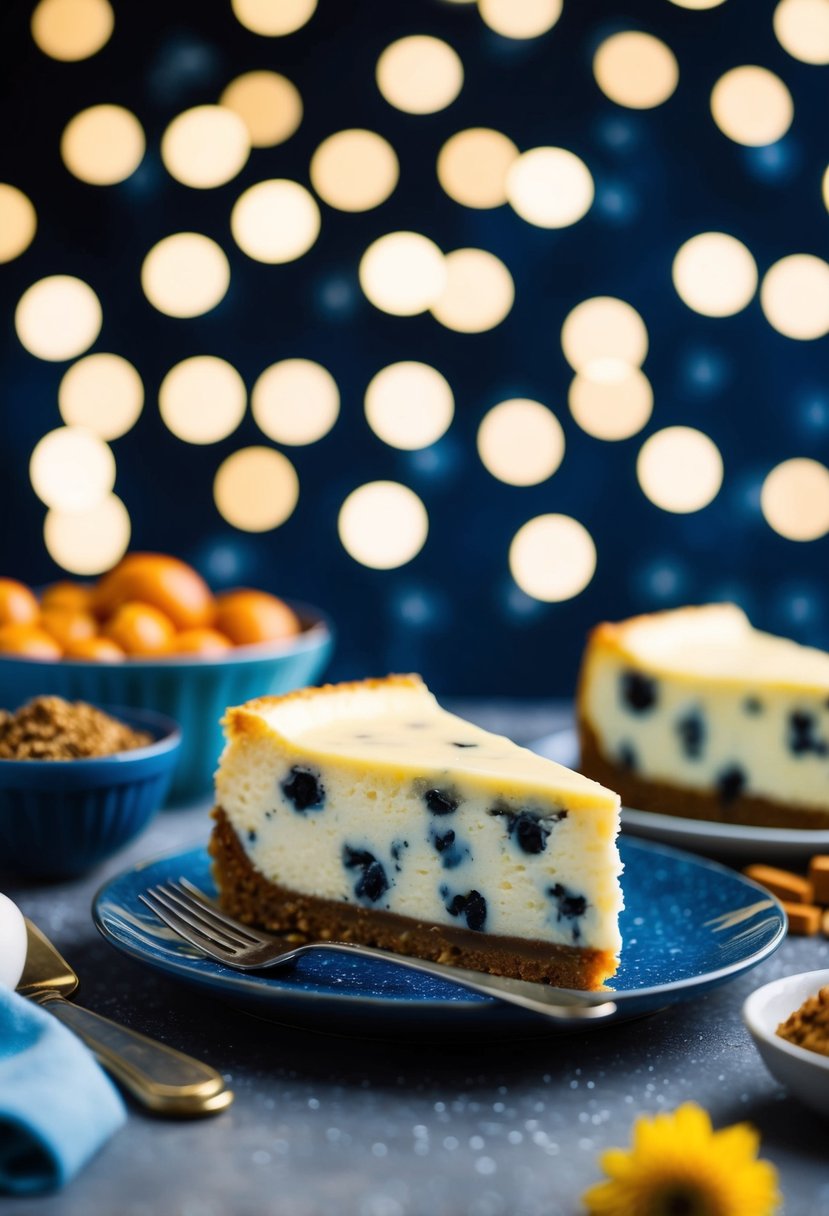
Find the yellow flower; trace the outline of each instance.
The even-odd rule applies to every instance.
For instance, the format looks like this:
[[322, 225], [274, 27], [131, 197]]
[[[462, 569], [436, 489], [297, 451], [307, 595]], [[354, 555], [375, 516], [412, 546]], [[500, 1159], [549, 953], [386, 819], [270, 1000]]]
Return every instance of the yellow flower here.
[[780, 1205], [776, 1170], [770, 1162], [756, 1159], [760, 1136], [749, 1124], [740, 1124], [714, 1132], [708, 1113], [694, 1103], [686, 1103], [673, 1112], [637, 1118], [630, 1151], [614, 1148], [602, 1154], [601, 1165], [609, 1179], [590, 1188], [583, 1197], [589, 1216], [770, 1216]]

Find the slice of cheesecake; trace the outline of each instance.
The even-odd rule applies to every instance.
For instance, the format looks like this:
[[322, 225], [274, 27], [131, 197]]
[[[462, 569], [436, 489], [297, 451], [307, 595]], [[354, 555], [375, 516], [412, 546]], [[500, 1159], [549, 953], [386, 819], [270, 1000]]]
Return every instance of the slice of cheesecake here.
[[597, 988], [615, 971], [620, 947], [621, 865], [615, 842], [619, 824], [619, 798], [594, 782], [444, 711], [418, 676], [393, 676], [262, 698], [229, 710], [224, 720], [227, 742], [216, 778], [217, 805], [210, 849], [223, 908], [240, 919], [278, 931], [296, 931], [314, 939], [354, 941], [472, 969], [575, 988]]
[[617, 789], [626, 805], [639, 809], [724, 822], [805, 829], [829, 828], [829, 654], [754, 629], [741, 609], [731, 603], [683, 608], [599, 626], [591, 633], [583, 660], [577, 700], [582, 772]]

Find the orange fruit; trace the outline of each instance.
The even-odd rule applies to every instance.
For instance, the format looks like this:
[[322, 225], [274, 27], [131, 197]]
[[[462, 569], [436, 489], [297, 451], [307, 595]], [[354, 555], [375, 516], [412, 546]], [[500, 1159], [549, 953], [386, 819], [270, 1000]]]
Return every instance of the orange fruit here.
[[124, 650], [112, 639], [100, 636], [93, 636], [75, 641], [67, 646], [64, 657], [68, 659], [107, 662], [116, 662], [127, 658]]
[[187, 654], [208, 656], [221, 654], [232, 649], [232, 644], [226, 636], [216, 630], [208, 628], [201, 628], [183, 631], [175, 635], [170, 643], [168, 652], [172, 655]]
[[121, 605], [103, 627], [103, 634], [118, 644], [127, 654], [139, 656], [160, 655], [166, 651], [175, 632], [171, 619], [151, 604], [135, 601], [131, 601]]
[[150, 605], [164, 613], [178, 631], [211, 625], [214, 612], [214, 599], [207, 585], [194, 569], [178, 559], [163, 554], [133, 553], [127, 555], [111, 572], [101, 578], [94, 591], [93, 602], [94, 610], [99, 617], [108, 618], [125, 603], [135, 600]]
[[98, 633], [97, 621], [88, 612], [52, 607], [42, 610], [39, 623], [40, 627], [57, 641], [65, 650], [73, 643], [90, 639]]
[[291, 608], [281, 600], [269, 593], [250, 589], [239, 589], [219, 595], [216, 600], [215, 627], [227, 636], [236, 645], [254, 644], [292, 637], [300, 631], [300, 622]]
[[35, 596], [23, 583], [9, 578], [0, 578], [0, 626], [16, 623], [25, 624], [31, 624], [35, 622], [39, 614], [40, 609]]
[[42, 610], [51, 609], [57, 609], [89, 613], [91, 609], [93, 589], [82, 584], [72, 582], [67, 580], [55, 583], [45, 589], [41, 597], [40, 605]]
[[0, 629], [0, 653], [17, 655], [44, 660], [56, 660], [61, 658], [62, 654], [61, 648], [55, 639], [43, 630], [34, 625], [17, 622], [3, 625]]

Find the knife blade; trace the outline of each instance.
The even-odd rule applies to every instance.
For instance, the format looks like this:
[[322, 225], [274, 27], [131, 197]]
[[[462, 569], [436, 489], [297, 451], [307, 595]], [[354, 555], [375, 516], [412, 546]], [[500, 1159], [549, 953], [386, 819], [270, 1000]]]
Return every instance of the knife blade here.
[[217, 1113], [227, 1108], [233, 1100], [233, 1095], [218, 1072], [209, 1065], [71, 1002], [67, 998], [76, 991], [79, 981], [76, 973], [42, 932], [27, 917], [26, 922], [28, 942], [27, 959], [17, 991], [46, 1008], [83, 1040], [103, 1066], [143, 1105], [154, 1113], [184, 1117]]

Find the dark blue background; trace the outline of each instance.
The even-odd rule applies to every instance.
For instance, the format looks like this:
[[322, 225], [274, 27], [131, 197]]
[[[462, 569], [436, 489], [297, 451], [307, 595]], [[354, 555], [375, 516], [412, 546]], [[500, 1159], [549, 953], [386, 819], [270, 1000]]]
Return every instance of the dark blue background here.
[[[547, 36], [521, 43], [498, 37], [471, 7], [432, 0], [323, 0], [308, 26], [287, 38], [263, 39], [239, 26], [228, 3], [179, 0], [149, 5], [116, 1], [115, 35], [100, 54], [76, 65], [53, 62], [35, 48], [28, 30], [31, 3], [5, 5], [0, 20], [0, 178], [21, 187], [35, 203], [40, 225], [31, 249], [0, 269], [2, 340], [0, 480], [3, 572], [39, 583], [59, 575], [41, 540], [44, 510], [28, 484], [28, 458], [39, 437], [60, 423], [56, 390], [67, 365], [42, 362], [23, 350], [12, 327], [15, 304], [26, 287], [46, 274], [71, 273], [90, 283], [102, 301], [105, 323], [93, 350], [117, 351], [137, 366], [148, 400], [135, 429], [113, 444], [118, 466], [116, 490], [131, 512], [134, 548], [170, 550], [195, 562], [215, 585], [250, 583], [327, 607], [340, 631], [335, 677], [419, 668], [438, 692], [524, 695], [568, 692], [587, 627], [597, 620], [675, 603], [734, 597], [763, 626], [829, 647], [825, 568], [829, 540], [798, 544], [775, 535], [759, 512], [763, 476], [782, 458], [809, 455], [825, 460], [829, 448], [829, 381], [826, 342], [794, 342], [771, 329], [756, 299], [737, 317], [713, 320], [689, 311], [671, 287], [670, 266], [680, 244], [699, 231], [723, 230], [746, 242], [762, 272], [789, 252], [826, 253], [829, 220], [819, 186], [829, 155], [826, 70], [789, 57], [773, 36], [773, 0], [735, 0], [701, 13], [660, 1], [566, 0], [563, 17]], [[219, 444], [197, 448], [173, 437], [157, 415], [157, 386], [174, 362], [199, 352], [221, 355], [239, 369], [249, 388], [264, 368], [282, 357], [311, 357], [330, 369], [342, 391], [342, 416], [320, 442], [287, 451], [300, 476], [300, 505], [286, 524], [270, 534], [244, 535], [224, 524], [211, 499], [215, 469], [236, 448], [266, 441], [248, 414], [239, 430]], [[393, 144], [401, 163], [400, 185], [381, 208], [353, 216], [322, 205], [322, 233], [306, 257], [277, 268], [248, 260], [229, 236], [229, 209], [245, 187], [266, 177], [291, 177], [307, 185], [310, 156], [325, 136], [352, 125], [375, 129]], [[358, 258], [376, 236], [406, 227], [424, 232], [446, 250], [469, 245], [490, 249], [508, 265], [516, 284], [516, 305], [502, 326], [481, 336], [450, 333], [429, 316], [398, 318], [379, 313], [363, 296], [357, 280]], [[454, 203], [438, 186], [434, 161], [449, 134], [479, 124], [502, 130], [523, 150], [546, 143], [570, 148], [586, 161], [596, 181], [597, 201], [580, 224], [554, 232], [532, 227], [507, 207], [477, 212]], [[566, 409], [569, 369], [560, 350], [560, 324], [577, 301], [600, 294], [619, 295], [640, 310], [651, 336], [645, 370], [655, 389], [655, 412], [644, 433], [610, 444], [581, 433]], [[196, 192], [170, 179], [159, 160], [159, 139], [170, 118], [195, 103], [214, 102], [231, 78], [252, 68], [274, 68], [297, 83], [306, 110], [299, 131], [279, 148], [255, 150], [240, 176], [220, 189]], [[399, 359], [421, 359], [436, 366], [452, 384], [458, 413], [447, 435], [431, 449], [411, 454], [386, 447], [368, 428], [362, 409], [364, 388], [378, 369]], [[339, 505], [355, 486], [381, 477], [405, 482], [423, 498], [431, 519], [427, 546], [407, 567], [385, 573], [360, 567], [342, 548], [335, 529]], [[520, 525], [537, 514], [560, 511], [582, 520], [596, 541], [599, 568], [587, 589], [573, 601], [549, 606], [529, 599], [512, 583], [506, 562], [510, 540]], [[475, 451], [476, 430], [487, 408], [508, 396], [536, 397], [554, 409], [566, 432], [566, 459], [552, 479], [529, 489], [506, 486], [487, 474]], [[214, 312], [188, 321], [162, 316], [145, 300], [139, 282], [140, 262], [157, 239], [180, 230], [202, 231], [220, 242], [231, 260], [231, 289]], [[697, 426], [717, 442], [726, 463], [723, 490], [708, 508], [689, 517], [664, 513], [647, 500], [636, 482], [635, 458], [646, 435], [671, 423]], [[405, 115], [384, 102], [373, 79], [377, 56], [393, 39], [412, 32], [440, 35], [459, 51], [466, 71], [458, 101], [434, 116]], [[89, 187], [68, 173], [59, 156], [60, 132], [78, 110], [99, 102], [118, 102], [136, 112], [148, 135], [148, 155], [134, 176], [114, 188]], [[601, 39], [621, 28], [643, 28], [668, 42], [680, 64], [679, 88], [659, 109], [637, 113], [609, 102], [593, 80], [591, 58]], [[778, 72], [795, 97], [795, 123], [780, 144], [753, 150], [728, 141], [710, 118], [709, 92], [723, 71], [749, 62]]]

